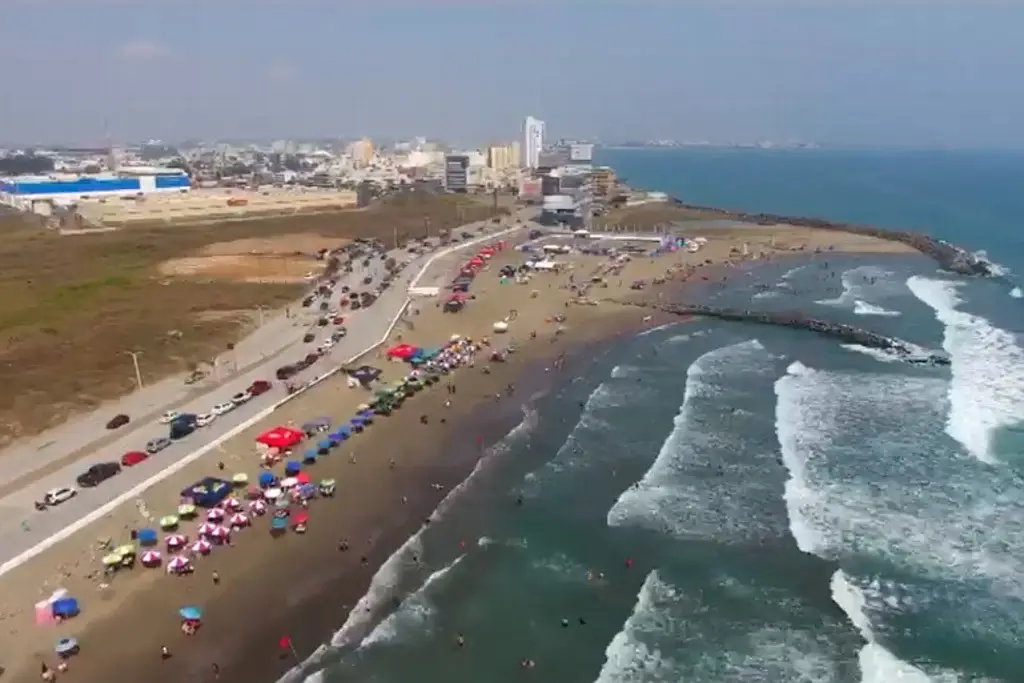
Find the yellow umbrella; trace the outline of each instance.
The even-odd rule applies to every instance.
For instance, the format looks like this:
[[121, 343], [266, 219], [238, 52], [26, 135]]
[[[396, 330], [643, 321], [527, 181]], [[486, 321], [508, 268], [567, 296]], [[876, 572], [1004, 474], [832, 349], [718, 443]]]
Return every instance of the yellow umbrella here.
[[125, 555], [131, 554], [135, 554], [136, 550], [135, 546], [128, 544], [117, 547], [112, 553], [121, 557]]
[[190, 517], [195, 515], [197, 511], [196, 505], [188, 504], [183, 504], [178, 506], [178, 515], [182, 517]]
[[244, 473], [236, 473], [232, 478], [233, 483], [237, 485], [244, 485], [248, 483], [249, 479], [248, 475]]
[[178, 526], [179, 522], [179, 517], [172, 515], [167, 516], [163, 517], [159, 520], [159, 524], [162, 529], [172, 529]]
[[106, 555], [102, 559], [103, 565], [110, 567], [120, 565], [123, 556], [114, 553]]

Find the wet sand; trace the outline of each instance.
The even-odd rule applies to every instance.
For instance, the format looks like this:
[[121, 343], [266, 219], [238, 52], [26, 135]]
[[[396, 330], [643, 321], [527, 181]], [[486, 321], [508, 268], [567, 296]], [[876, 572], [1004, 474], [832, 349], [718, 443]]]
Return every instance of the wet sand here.
[[[213, 680], [213, 662], [220, 666], [220, 680], [272, 681], [296, 663], [290, 651], [279, 649], [279, 638], [289, 635], [300, 657], [305, 657], [338, 628], [366, 588], [375, 569], [421, 525], [448, 491], [472, 471], [485, 443], [493, 443], [521, 418], [521, 405], [532, 390], [523, 383], [541, 386], [555, 356], [643, 324], [661, 324], [662, 320], [641, 321], [642, 312], [611, 305], [569, 305], [568, 275], [537, 275], [529, 285], [499, 284], [495, 272], [504, 263], [521, 263], [522, 256], [504, 253], [474, 283], [474, 299], [462, 314], [442, 314], [437, 299], [423, 299], [412, 306], [419, 311], [396, 328], [394, 339], [424, 345], [439, 345], [455, 333], [491, 337], [497, 347], [504, 341], [491, 333], [491, 325], [514, 309], [519, 313], [505, 338], [516, 338], [520, 351], [485, 375], [479, 367], [459, 370], [450, 378], [459, 388], [450, 408], [443, 407], [448, 395], [441, 385], [408, 400], [403, 408], [335, 450], [309, 471], [313, 477], [338, 479], [337, 496], [312, 503], [309, 533], [271, 539], [266, 519], [237, 535], [234, 548], [217, 548], [210, 557], [197, 560], [195, 575], [179, 578], [140, 568], [105, 579], [99, 569], [100, 540], [115, 546], [127, 542], [129, 529], [142, 527], [176, 508], [179, 489], [207, 474], [258, 473], [253, 439], [269, 426], [329, 415], [339, 422], [351, 416], [367, 394], [330, 380], [278, 410], [272, 424], [257, 425], [190, 467], [147, 491], [135, 504], [126, 506], [5, 576], [0, 586], [2, 662], [9, 680], [38, 680], [40, 661], [53, 665], [52, 647], [57, 638], [70, 634], [80, 639], [82, 650], [62, 679], [98, 680], [131, 670], [134, 677], [155, 680]], [[711, 277], [704, 268], [732, 260], [749, 260], [761, 254], [743, 253], [735, 236], [717, 238], [708, 233], [709, 244], [697, 254], [678, 252], [653, 259], [637, 257], [621, 275], [591, 289], [588, 297], [622, 296], [631, 281], [670, 274], [695, 278]], [[55, 628], [33, 627], [31, 605], [60, 586], [81, 601], [83, 615]], [[176, 611], [186, 604], [204, 608], [204, 626], [195, 637], [182, 636]], [[574, 278], [580, 283], [606, 258], [574, 255]], [[404, 374], [405, 366], [372, 358], [389, 382]], [[805, 249], [835, 247], [835, 251], [860, 251], [857, 245], [837, 245], [834, 232]], [[518, 386], [512, 398], [494, 399], [511, 382]], [[564, 332], [556, 335], [555, 314], [567, 315]], [[162, 644], [174, 654], [167, 662], [159, 658]], [[768, 243], [762, 251], [789, 254], [791, 246], [778, 251]], [[351, 544], [347, 553], [337, 550], [342, 538]], [[221, 577], [219, 586], [210, 577], [215, 569]], [[182, 526], [194, 536], [195, 523]], [[428, 415], [429, 425], [420, 424], [420, 415]], [[658, 296], [656, 287], [640, 294]]]

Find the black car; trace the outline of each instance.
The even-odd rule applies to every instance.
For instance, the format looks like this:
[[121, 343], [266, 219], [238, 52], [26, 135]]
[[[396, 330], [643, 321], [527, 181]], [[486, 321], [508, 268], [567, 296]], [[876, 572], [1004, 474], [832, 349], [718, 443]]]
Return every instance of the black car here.
[[363, 283], [364, 285], [368, 285], [372, 283], [374, 281], [373, 280], [372, 276], [367, 276], [363, 278]]
[[303, 336], [303, 342], [305, 343], [309, 343], [313, 342], [316, 338], [316, 335], [313, 333], [308, 333]]
[[120, 473], [122, 468], [117, 462], [105, 462], [93, 465], [87, 470], [76, 478], [77, 484], [83, 488], [89, 488], [94, 487]]
[[130, 419], [128, 415], [124, 414], [117, 414], [106, 424], [106, 428], [111, 430], [119, 428], [129, 423]]

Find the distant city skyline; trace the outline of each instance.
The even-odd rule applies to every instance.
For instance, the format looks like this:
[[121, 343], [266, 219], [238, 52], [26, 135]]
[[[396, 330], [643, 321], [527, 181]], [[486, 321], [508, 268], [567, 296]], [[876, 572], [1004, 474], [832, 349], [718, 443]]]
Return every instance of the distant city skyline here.
[[[424, 135], [465, 146], [522, 139], [522, 118], [529, 114], [547, 122], [547, 138], [704, 141], [720, 144], [797, 140], [830, 146], [927, 147], [1024, 147], [1024, 86], [1016, 76], [1024, 67], [1024, 3], [958, 0], [873, 2], [866, 0], [760, 0], [584, 3], [580, 0], [465, 2], [284, 3], [236, 2], [123, 5], [114, 1], [83, 0], [79, 2], [11, 3], [0, 26], [0, 56], [8, 70], [7, 97], [0, 111], [0, 140], [6, 143], [104, 145], [108, 136], [116, 141], [149, 139], [406, 138]], [[573, 40], [549, 40], [555, 27]]]

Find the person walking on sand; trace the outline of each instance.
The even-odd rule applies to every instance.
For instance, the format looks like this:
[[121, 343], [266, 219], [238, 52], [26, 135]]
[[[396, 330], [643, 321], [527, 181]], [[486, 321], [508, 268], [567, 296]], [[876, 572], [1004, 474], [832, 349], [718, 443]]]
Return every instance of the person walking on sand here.
[[161, 659], [165, 661], [171, 657], [171, 654], [167, 646], [161, 646]]
[[215, 570], [211, 573], [211, 578], [214, 585], [219, 585], [220, 583], [220, 577], [219, 573]]

